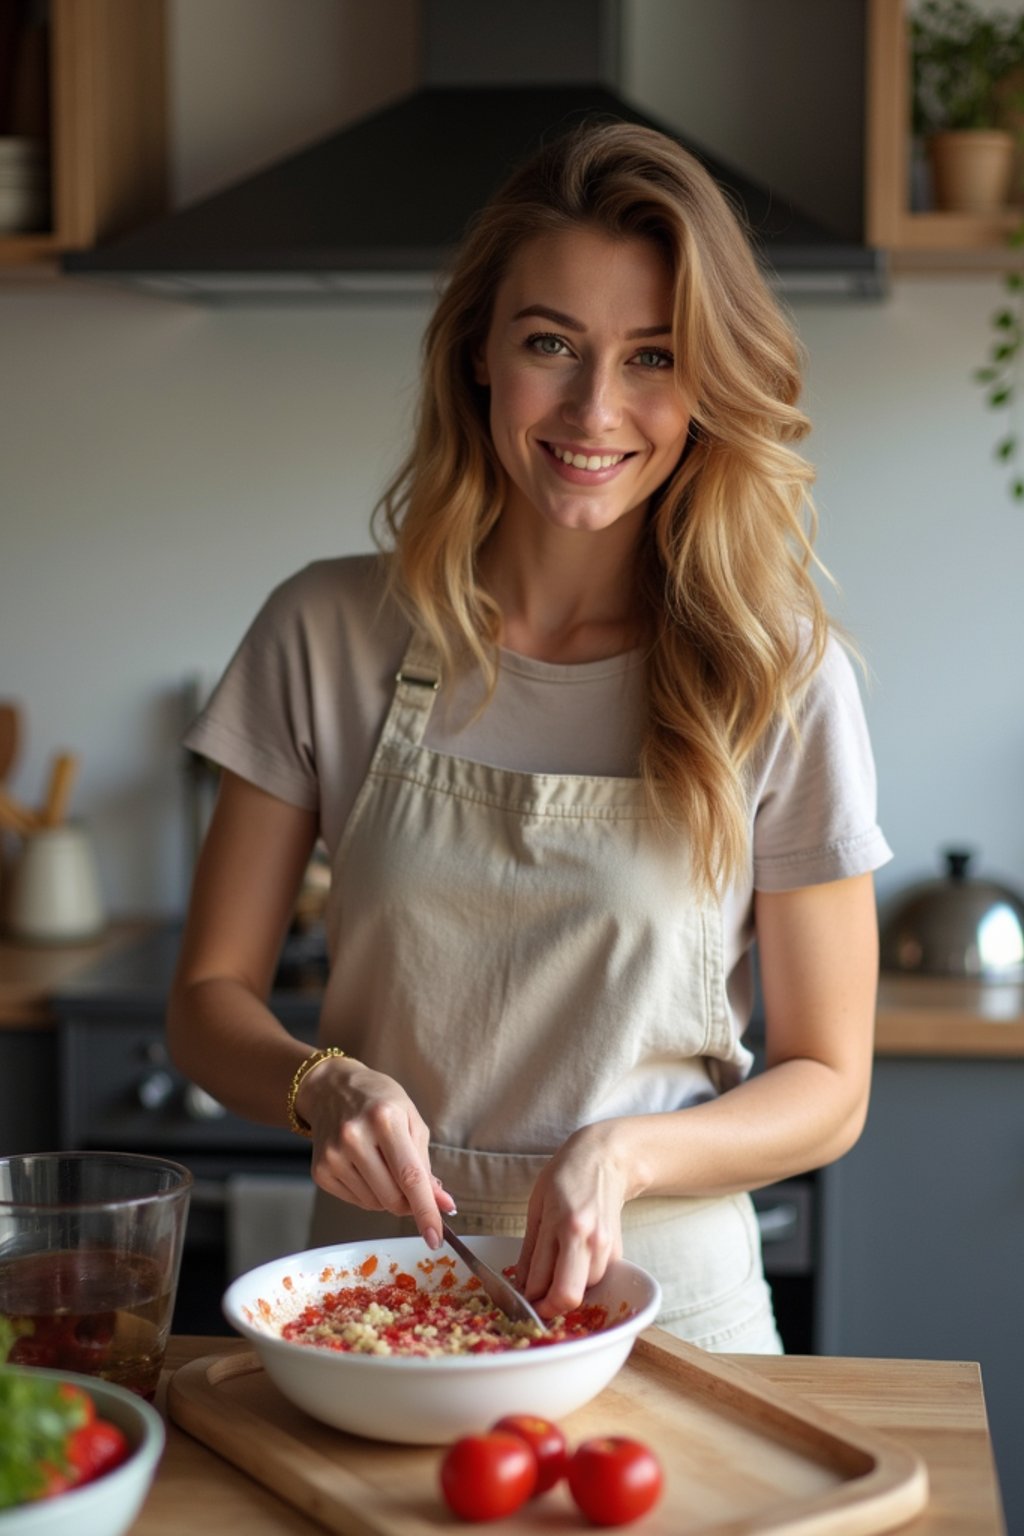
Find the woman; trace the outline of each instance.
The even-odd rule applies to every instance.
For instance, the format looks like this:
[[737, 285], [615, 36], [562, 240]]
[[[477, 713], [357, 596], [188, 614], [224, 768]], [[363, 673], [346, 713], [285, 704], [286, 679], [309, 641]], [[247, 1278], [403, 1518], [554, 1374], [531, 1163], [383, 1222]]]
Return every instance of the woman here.
[[[867, 1111], [878, 956], [872, 873], [890, 855], [875, 820], [873, 764], [852, 669], [831, 631], [813, 580], [811, 472], [793, 446], [803, 435], [798, 348], [722, 195], [694, 159], [661, 134], [608, 123], [559, 139], [514, 176], [469, 230], [425, 338], [422, 402], [413, 449], [379, 507], [388, 553], [314, 564], [272, 593], [188, 742], [227, 770], [200, 860], [168, 1020], [177, 1064], [236, 1112], [311, 1135], [316, 1243], [418, 1230], [432, 1247], [456, 1204], [463, 1230], [524, 1233], [517, 1279], [544, 1316], [567, 1311], [621, 1251], [655, 1271], [664, 1289], [663, 1325], [709, 1349], [779, 1350], [749, 1190], [835, 1159], [855, 1142]], [[300, 879], [318, 836], [334, 867], [326, 921], [331, 966], [316, 1054], [275, 1022], [264, 1002]], [[766, 1023], [766, 1070], [753, 1078], [742, 1036], [751, 1009], [753, 940], [757, 939]]]

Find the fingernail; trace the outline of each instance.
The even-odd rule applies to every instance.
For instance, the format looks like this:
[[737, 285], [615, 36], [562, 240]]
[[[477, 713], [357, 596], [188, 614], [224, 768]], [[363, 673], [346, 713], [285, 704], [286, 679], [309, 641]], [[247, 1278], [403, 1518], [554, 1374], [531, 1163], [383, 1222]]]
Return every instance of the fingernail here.
[[441, 1244], [441, 1239], [439, 1233], [432, 1227], [428, 1227], [423, 1234], [424, 1239], [427, 1245], [431, 1249], [437, 1249]]

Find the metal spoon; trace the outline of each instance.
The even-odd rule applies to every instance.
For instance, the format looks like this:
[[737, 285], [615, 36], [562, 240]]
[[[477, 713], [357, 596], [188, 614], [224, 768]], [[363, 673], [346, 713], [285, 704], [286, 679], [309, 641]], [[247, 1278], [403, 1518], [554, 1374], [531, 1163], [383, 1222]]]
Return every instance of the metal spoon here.
[[523, 1295], [501, 1273], [488, 1266], [443, 1220], [442, 1225], [444, 1239], [478, 1278], [491, 1301], [510, 1319], [517, 1322], [529, 1322], [547, 1333], [547, 1326]]

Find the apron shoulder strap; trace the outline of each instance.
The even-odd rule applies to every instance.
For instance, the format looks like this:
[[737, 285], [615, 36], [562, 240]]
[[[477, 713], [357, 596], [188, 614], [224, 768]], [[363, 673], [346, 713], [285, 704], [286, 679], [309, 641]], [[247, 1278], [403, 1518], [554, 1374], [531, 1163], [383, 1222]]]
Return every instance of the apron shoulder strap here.
[[422, 632], [414, 631], [395, 679], [395, 690], [382, 735], [382, 740], [399, 740], [410, 745], [421, 746], [441, 682], [440, 660], [433, 645]]

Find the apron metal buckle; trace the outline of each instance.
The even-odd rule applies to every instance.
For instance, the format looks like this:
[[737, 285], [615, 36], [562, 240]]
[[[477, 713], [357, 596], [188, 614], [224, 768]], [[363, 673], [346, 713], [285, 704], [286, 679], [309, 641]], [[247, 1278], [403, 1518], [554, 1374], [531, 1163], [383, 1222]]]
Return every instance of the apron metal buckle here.
[[435, 674], [419, 675], [403, 668], [396, 675], [396, 682], [400, 684], [406, 683], [414, 686], [428, 688], [435, 692], [439, 690], [440, 680]]

